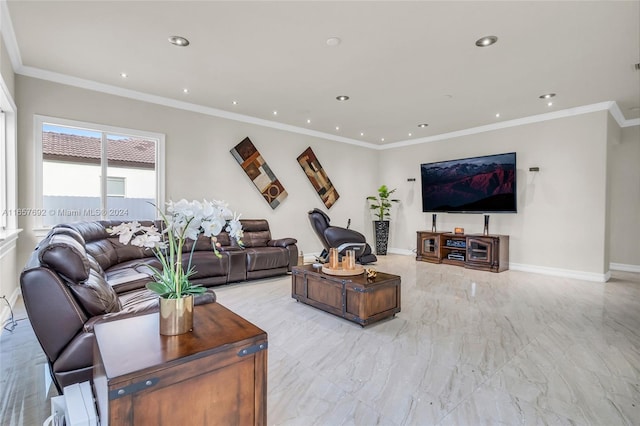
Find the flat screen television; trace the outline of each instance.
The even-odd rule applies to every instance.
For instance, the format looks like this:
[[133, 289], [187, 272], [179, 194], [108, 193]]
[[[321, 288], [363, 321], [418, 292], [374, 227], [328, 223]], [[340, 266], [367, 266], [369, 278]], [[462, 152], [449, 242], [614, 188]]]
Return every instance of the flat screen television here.
[[421, 164], [422, 200], [423, 212], [476, 213], [517, 213], [516, 182], [516, 152], [508, 153]]

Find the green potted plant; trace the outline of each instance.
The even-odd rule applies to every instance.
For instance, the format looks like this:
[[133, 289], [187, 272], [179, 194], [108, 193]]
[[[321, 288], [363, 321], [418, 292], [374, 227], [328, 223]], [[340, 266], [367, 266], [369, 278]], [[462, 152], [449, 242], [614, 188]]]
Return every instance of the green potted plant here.
[[390, 196], [397, 190], [395, 189], [389, 190], [386, 185], [382, 184], [378, 189], [378, 195], [366, 197], [370, 204], [370, 209], [374, 211], [374, 215], [378, 218], [374, 222], [375, 235], [376, 241], [376, 254], [381, 255], [386, 255], [388, 242], [390, 211], [393, 203], [398, 203], [399, 199], [391, 199]]
[[[218, 257], [222, 257], [217, 250], [219, 246], [216, 237], [223, 229], [242, 246], [243, 231], [238, 216], [231, 213], [224, 201], [195, 201], [189, 202], [183, 199], [175, 203], [171, 201], [167, 204], [167, 215], [159, 211], [162, 221], [161, 230], [154, 225], [144, 226], [137, 222], [123, 223], [110, 229], [111, 235], [118, 235], [121, 243], [152, 249], [161, 264], [161, 268], [148, 267], [153, 271], [154, 282], [148, 283], [146, 287], [159, 295], [160, 321], [160, 334], [167, 335], [181, 334], [190, 330], [192, 325], [193, 303], [193, 296], [205, 292], [205, 288], [190, 281], [190, 277], [196, 272], [191, 265], [192, 256], [199, 234], [211, 238], [212, 249]], [[193, 240], [186, 269], [183, 264], [183, 248], [187, 239]]]

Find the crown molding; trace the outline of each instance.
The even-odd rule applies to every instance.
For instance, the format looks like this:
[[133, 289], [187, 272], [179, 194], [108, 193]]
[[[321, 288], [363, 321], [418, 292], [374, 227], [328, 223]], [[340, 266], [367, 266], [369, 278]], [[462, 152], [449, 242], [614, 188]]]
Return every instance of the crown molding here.
[[379, 147], [379, 149], [390, 149], [409, 146], [437, 141], [502, 129], [567, 117], [575, 116], [600, 111], [609, 111], [620, 127], [627, 127], [636, 125], [640, 125], [640, 119], [626, 120], [615, 101], [608, 101], [599, 103], [556, 111], [492, 124], [470, 128], [462, 130], [427, 137], [396, 142]]
[[377, 145], [296, 126], [250, 116], [164, 97], [114, 86], [50, 71], [28, 66], [21, 66], [15, 73], [25, 76], [54, 82], [132, 99], [155, 104], [217, 117], [276, 129], [310, 136], [363, 147], [372, 149], [376, 149]]
[[636, 119], [625, 119], [625, 118], [619, 107], [615, 101], [613, 101], [610, 106], [609, 111], [612, 116], [616, 121], [620, 127], [624, 128], [625, 127], [637, 126], [640, 125], [640, 118]]
[[5, 42], [5, 46], [8, 52], [14, 71], [22, 67], [22, 61], [9, 12], [8, 5], [6, 0], [0, 0], [0, 31]]
[[567, 109], [495, 123], [427, 137], [407, 140], [381, 145], [373, 144], [287, 124], [232, 112], [132, 90], [27, 66], [20, 66], [15, 72], [21, 75], [86, 89], [188, 111], [275, 129], [363, 147], [375, 150], [385, 150], [427, 143], [529, 124], [601, 111], [609, 111], [620, 127], [640, 126], [640, 119], [626, 120], [615, 100]]

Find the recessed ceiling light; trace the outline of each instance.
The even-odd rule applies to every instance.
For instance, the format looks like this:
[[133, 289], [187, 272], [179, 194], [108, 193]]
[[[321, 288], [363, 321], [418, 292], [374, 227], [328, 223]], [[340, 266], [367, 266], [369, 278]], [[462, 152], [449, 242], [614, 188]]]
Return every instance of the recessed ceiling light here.
[[232, 100], [232, 104], [234, 105], [237, 105], [238, 103], [238, 102], [234, 100], [233, 102]]
[[307, 119], [306, 121], [308, 125], [309, 124], [311, 123], [311, 119]]
[[408, 133], [408, 136], [411, 137], [412, 135], [412, 133]]
[[549, 94], [540, 95], [539, 98], [542, 99], [549, 99], [554, 97], [557, 95], [554, 93], [547, 93]]
[[185, 47], [189, 45], [190, 44], [189, 40], [181, 36], [169, 36], [168, 41], [172, 44], [181, 47]]
[[492, 45], [496, 43], [498, 39], [496, 36], [486, 36], [479, 39], [475, 42], [475, 45], [479, 47], [487, 47]]
[[553, 102], [549, 102], [548, 101], [547, 106], [552, 106], [553, 104]]
[[190, 91], [186, 88], [184, 88], [183, 91], [184, 94], [188, 94], [189, 92]]
[[385, 140], [385, 138], [381, 138], [381, 141], [384, 142]]
[[278, 113], [275, 109], [273, 112], [273, 115], [277, 115]]
[[360, 136], [364, 136], [364, 132], [362, 132], [361, 131]]
[[344, 95], [340, 95], [335, 98], [339, 101], [345, 101], [350, 99], [349, 96]]
[[420, 123], [422, 124], [418, 124], [419, 129], [420, 128], [424, 128], [428, 126], [428, 124], [424, 123]]
[[128, 76], [128, 74], [124, 72], [120, 73], [120, 76], [123, 78], [127, 78]]
[[329, 46], [336, 46], [340, 44], [341, 43], [341, 39], [337, 37], [331, 37], [326, 40], [326, 44]]
[[341, 129], [339, 128], [341, 127], [337, 126], [335, 127], [336, 131], [339, 131]]
[[500, 116], [500, 113], [496, 113], [495, 116], [497, 118], [501, 117]]

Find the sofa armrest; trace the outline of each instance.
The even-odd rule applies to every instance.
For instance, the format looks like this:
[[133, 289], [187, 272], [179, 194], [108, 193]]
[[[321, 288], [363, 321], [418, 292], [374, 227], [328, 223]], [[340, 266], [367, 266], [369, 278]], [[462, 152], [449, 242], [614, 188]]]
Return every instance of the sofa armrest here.
[[293, 238], [282, 238], [284, 239], [279, 239], [271, 240], [267, 242], [267, 246], [272, 247], [280, 247], [285, 248], [291, 245], [297, 244], [297, 240]]

